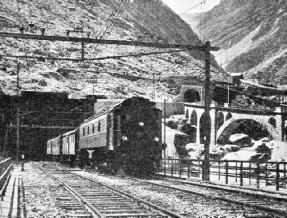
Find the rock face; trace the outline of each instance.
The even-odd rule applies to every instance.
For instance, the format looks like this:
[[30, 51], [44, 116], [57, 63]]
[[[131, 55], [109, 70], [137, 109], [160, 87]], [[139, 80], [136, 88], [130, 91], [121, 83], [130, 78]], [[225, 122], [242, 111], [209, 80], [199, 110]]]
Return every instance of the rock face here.
[[217, 61], [228, 72], [243, 72], [246, 78], [258, 80], [259, 82], [276, 84], [279, 83], [284, 84], [287, 78], [285, 72], [287, 67], [286, 28], [287, 5], [284, 0], [276, 0], [272, 1], [264, 0], [222, 0], [219, 5], [215, 6], [212, 10], [201, 14], [185, 14], [181, 17], [186, 20], [198, 34], [201, 39], [210, 40], [212, 44], [221, 48], [219, 52], [214, 53]]
[[[129, 57], [118, 59], [113, 58], [109, 59], [79, 62], [46, 60], [41, 57], [70, 58], [81, 58], [81, 45], [74, 43], [24, 40], [17, 40], [10, 38], [0, 38], [0, 55], [35, 56], [42, 58], [34, 59], [20, 59], [20, 84], [22, 90], [70, 92], [73, 97], [93, 94], [93, 83], [95, 83], [94, 93], [98, 94], [115, 95], [115, 97], [120, 98], [130, 95], [138, 95], [150, 98], [153, 92], [153, 73], [156, 83], [155, 87], [157, 100], [164, 96], [172, 97], [178, 94], [176, 90], [181, 84], [168, 77], [173, 76], [191, 76], [184, 82], [204, 81], [204, 61], [202, 52], [194, 51], [135, 57]], [[49, 1], [39, 0], [28, 1], [28, 0], [19, 1], [1, 0], [0, 5], [0, 31], [20, 33], [20, 29], [29, 34], [41, 34], [41, 28], [45, 28], [45, 35], [56, 35], [67, 36], [67, 30], [84, 30], [83, 33], [69, 32], [69, 36], [78, 37], [89, 37], [93, 38], [153, 42], [192, 44], [199, 44], [199, 39], [186, 22], [159, 0], [111, 1], [95, 1], [87, 0], [63, 1], [53, 0]], [[85, 44], [85, 58], [94, 58], [160, 51], [164, 49], [158, 49], [128, 46]], [[0, 86], [6, 94], [16, 94], [16, 73], [17, 59], [3, 57], [0, 61]], [[217, 79], [225, 79], [226, 75], [219, 73], [213, 73], [212, 76]], [[213, 69], [218, 71], [219, 67], [213, 59], [212, 61]]]

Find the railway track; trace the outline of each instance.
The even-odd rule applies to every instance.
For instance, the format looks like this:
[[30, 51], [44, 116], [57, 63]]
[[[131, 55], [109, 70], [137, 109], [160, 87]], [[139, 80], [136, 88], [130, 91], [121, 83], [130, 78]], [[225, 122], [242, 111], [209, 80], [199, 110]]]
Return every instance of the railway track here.
[[47, 166], [41, 168], [44, 172], [59, 183], [67, 192], [60, 194], [57, 198], [59, 205], [62, 209], [74, 211], [74, 216], [83, 217], [89, 217], [110, 218], [114, 217], [121, 218], [125, 217], [126, 218], [146, 217], [153, 218], [182, 218], [182, 216], [174, 213], [165, 209], [126, 193], [122, 191], [119, 191], [107, 185], [81, 177], [77, 175], [68, 173], [67, 171], [54, 169], [46, 165]]
[[[273, 197], [269, 195], [268, 196], [254, 192], [244, 192], [240, 190], [232, 189], [227, 189], [223, 187], [217, 186], [211, 186], [207, 184], [198, 184], [175, 180], [165, 179], [166, 180], [143, 181], [146, 183], [160, 187], [175, 190], [179, 190], [186, 193], [200, 195], [206, 198], [222, 201], [228, 204], [232, 204], [235, 212], [242, 210], [244, 217], [260, 217], [264, 218], [275, 217], [287, 217], [287, 210], [284, 208], [287, 208], [287, 198], [283, 198], [276, 196]], [[140, 182], [142, 182], [142, 180], [131, 178], [133, 180]]]
[[[178, 198], [190, 205], [195, 206], [198, 204], [209, 206], [211, 201], [213, 205], [218, 205], [218, 211], [215, 213], [226, 213], [231, 214], [235, 217], [258, 218], [271, 218], [287, 217], [287, 199], [284, 200], [278, 197], [272, 198], [269, 196], [261, 196], [255, 193], [254, 195], [232, 190], [225, 190], [218, 187], [206, 187], [203, 185], [196, 185], [174, 180], [141, 180], [133, 178], [126, 178], [119, 181], [126, 181], [126, 184], [122, 185], [116, 185], [117, 188], [125, 190], [129, 186], [134, 186], [150, 192], [160, 193], [168, 198], [168, 195], [173, 194]], [[189, 217], [188, 213], [185, 217]], [[158, 202], [159, 206], [160, 202]]]

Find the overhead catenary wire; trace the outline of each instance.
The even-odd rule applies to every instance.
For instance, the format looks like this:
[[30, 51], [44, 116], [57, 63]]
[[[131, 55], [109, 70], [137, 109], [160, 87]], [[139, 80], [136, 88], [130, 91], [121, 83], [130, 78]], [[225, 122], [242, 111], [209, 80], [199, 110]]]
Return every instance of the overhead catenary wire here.
[[111, 56], [99, 57], [87, 59], [82, 60], [82, 59], [64, 58], [49, 57], [37, 56], [30, 56], [22, 55], [24, 56], [18, 55], [19, 56], [15, 55], [0, 54], [0, 57], [15, 58], [22, 58], [35, 59], [46, 60], [44, 59], [51, 60], [57, 60], [70, 61], [83, 62], [93, 60], [99, 60], [114, 59], [118, 59], [128, 57], [136, 57], [152, 55], [159, 54], [169, 53], [173, 53], [185, 51], [187, 50], [183, 49], [181, 50], [173, 50], [163, 51], [153, 52], [141, 53], [131, 54], [121, 55]]
[[201, 5], [206, 3], [207, 0], [203, 0], [203, 1], [195, 5], [180, 13], [179, 15], [182, 15], [189, 11], [190, 11], [196, 8]]
[[[118, 19], [121, 15], [129, 2], [129, 0], [119, 0], [114, 10], [110, 15], [107, 20], [105, 25], [101, 28], [100, 32], [96, 35], [96, 38], [100, 39], [100, 40], [104, 38], [105, 37], [107, 33], [112, 31], [115, 25], [113, 21], [111, 20], [116, 19]], [[100, 45], [98, 45], [96, 46], [91, 48], [90, 54], [91, 52], [98, 48], [99, 48]], [[96, 51], [95, 55], [97, 56], [99, 53], [99, 51]]]

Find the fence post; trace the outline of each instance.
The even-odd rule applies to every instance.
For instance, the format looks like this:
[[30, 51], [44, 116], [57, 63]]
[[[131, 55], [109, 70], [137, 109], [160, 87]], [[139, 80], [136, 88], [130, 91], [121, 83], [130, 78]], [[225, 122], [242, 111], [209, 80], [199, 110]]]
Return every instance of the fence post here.
[[237, 182], [238, 172], [237, 174], [238, 167], [237, 166], [237, 162], [236, 160], [235, 173], [235, 182]]
[[[201, 176], [202, 164], [204, 164], [199, 161], [201, 160], [198, 160], [198, 169], [199, 177]], [[200, 166], [201, 166], [201, 167], [200, 168]]]
[[279, 164], [277, 161], [276, 166], [276, 177], [275, 181], [276, 185], [276, 191], [280, 190], [279, 189], [279, 183], [280, 177], [279, 168]]
[[173, 178], [173, 170], [174, 160], [171, 160], [171, 175]]
[[268, 178], [268, 164], [266, 161], [265, 166], [265, 186], [267, 186]]
[[225, 161], [225, 183], [228, 184], [228, 163], [229, 162]]
[[187, 177], [190, 178], [190, 160], [188, 160], [188, 168]]
[[284, 162], [284, 180], [283, 178], [284, 184], [284, 188], [286, 188], [286, 162]]
[[260, 165], [258, 162], [256, 165], [256, 185], [257, 189], [259, 189], [260, 177]]
[[179, 173], [180, 179], [182, 175], [181, 174], [181, 159], [177, 160], [179, 161]]
[[162, 160], [164, 161], [164, 171], [166, 177], [167, 169], [168, 165], [166, 159]]
[[243, 186], [243, 162], [240, 162], [240, 186]]
[[218, 160], [218, 179], [220, 182], [220, 175], [221, 177], [220, 172], [220, 162]]
[[249, 169], [248, 173], [249, 179], [249, 185], [251, 185], [251, 162], [249, 162]]

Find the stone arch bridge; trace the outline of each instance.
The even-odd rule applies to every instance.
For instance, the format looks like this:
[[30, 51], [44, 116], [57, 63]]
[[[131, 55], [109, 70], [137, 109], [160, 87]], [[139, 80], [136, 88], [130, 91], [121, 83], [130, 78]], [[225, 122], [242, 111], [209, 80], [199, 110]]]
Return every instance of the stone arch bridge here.
[[[210, 144], [215, 145], [218, 141], [219, 138], [227, 128], [239, 121], [245, 120], [249, 120], [253, 122], [259, 123], [261, 127], [265, 129], [274, 140], [280, 140], [284, 141], [286, 138], [286, 126], [285, 122], [286, 118], [286, 113], [283, 113], [281, 107], [278, 107], [273, 110], [263, 110], [247, 109], [231, 107], [228, 103], [223, 106], [217, 106], [214, 102], [210, 106], [210, 112], [208, 121], [210, 125]], [[188, 121], [187, 121], [194, 129], [193, 135], [194, 143], [199, 144], [204, 144], [204, 111], [205, 113], [203, 102], [198, 103], [185, 103], [184, 106], [185, 116]]]

